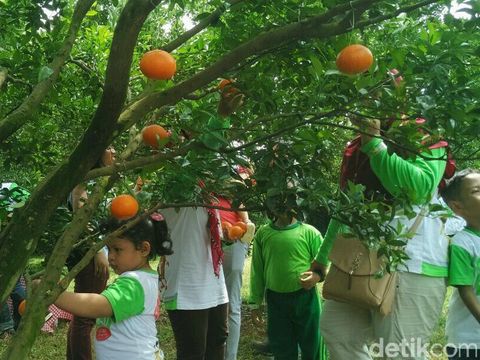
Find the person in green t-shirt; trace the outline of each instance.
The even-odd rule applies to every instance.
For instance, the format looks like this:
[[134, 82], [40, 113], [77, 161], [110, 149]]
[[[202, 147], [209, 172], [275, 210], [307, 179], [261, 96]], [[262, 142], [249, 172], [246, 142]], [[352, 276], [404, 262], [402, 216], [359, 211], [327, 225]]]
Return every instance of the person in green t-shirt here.
[[[109, 264], [118, 276], [101, 294], [93, 293], [82, 293], [65, 291], [59, 295], [55, 302], [56, 306], [77, 316], [96, 319], [95, 344], [96, 360], [105, 360], [109, 359], [124, 360], [130, 359], [141, 360], [161, 360], [161, 352], [158, 343], [156, 323], [160, 313], [159, 304], [158, 273], [151, 267], [150, 262], [157, 255], [168, 255], [172, 253], [172, 244], [164, 218], [159, 214], [152, 214], [150, 219], [142, 219], [117, 237], [107, 241]], [[108, 232], [126, 224], [130, 220], [120, 221], [112, 219], [104, 226]]]
[[262, 305], [265, 295], [267, 306], [267, 329], [269, 342], [275, 359], [298, 360], [298, 347], [304, 360], [312, 360], [325, 359], [325, 350], [320, 338], [319, 321], [321, 306], [317, 292], [316, 285], [318, 278], [308, 268], [318, 252], [322, 239], [320, 232], [312, 226], [298, 221], [294, 210], [287, 208], [271, 211], [272, 222], [263, 226], [258, 230], [254, 238], [251, 271], [250, 295], [252, 304]]
[[446, 332], [448, 345], [447, 350], [450, 359], [480, 359], [480, 170], [466, 169], [459, 172], [450, 180], [442, 191], [442, 196], [450, 208], [458, 215], [465, 219], [467, 226], [461, 231], [453, 236], [450, 247], [449, 285], [456, 287], [450, 301], [446, 327]]

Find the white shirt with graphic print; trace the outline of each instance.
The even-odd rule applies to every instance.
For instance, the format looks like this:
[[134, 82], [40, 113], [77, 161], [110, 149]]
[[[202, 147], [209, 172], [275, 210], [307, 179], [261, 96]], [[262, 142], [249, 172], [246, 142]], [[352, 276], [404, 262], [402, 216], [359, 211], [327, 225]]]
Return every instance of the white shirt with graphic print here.
[[113, 311], [113, 316], [109, 318], [99, 318], [96, 325], [95, 348], [96, 360], [132, 360], [154, 360], [159, 350], [155, 320], [159, 317], [158, 276], [157, 271], [138, 270], [122, 273], [102, 294], [111, 304]]

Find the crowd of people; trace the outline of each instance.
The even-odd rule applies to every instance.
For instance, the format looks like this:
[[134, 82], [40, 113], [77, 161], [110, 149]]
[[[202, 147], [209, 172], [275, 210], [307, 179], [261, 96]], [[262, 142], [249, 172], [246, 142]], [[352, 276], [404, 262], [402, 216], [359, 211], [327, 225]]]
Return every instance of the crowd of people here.
[[[349, 225], [332, 218], [324, 236], [314, 227], [299, 220], [291, 201], [280, 201], [280, 206], [268, 209], [269, 222], [256, 229], [246, 212], [232, 207], [232, 196], [211, 193], [213, 206], [163, 209], [107, 243], [108, 250], [98, 257], [108, 256], [108, 264], [119, 276], [106, 288], [106, 262], [95, 258], [77, 278], [75, 292], [63, 292], [54, 304], [75, 315], [69, 334], [67, 359], [91, 359], [90, 333], [96, 318], [95, 349], [97, 359], [162, 359], [155, 322], [160, 312], [160, 302], [168, 314], [176, 343], [176, 358], [180, 360], [237, 360], [240, 335], [242, 274], [250, 242], [252, 246], [250, 300], [256, 307], [266, 303], [268, 344], [274, 359], [295, 360], [320, 360], [373, 359], [372, 343], [378, 357], [394, 359], [425, 359], [430, 339], [440, 317], [448, 284], [454, 287], [446, 324], [447, 343], [446, 350], [450, 359], [480, 359], [480, 171], [471, 169], [458, 171], [453, 175], [448, 167], [447, 144], [442, 141], [430, 144], [420, 155], [399, 154], [381, 139], [389, 125], [375, 120], [352, 120], [362, 133], [350, 142], [344, 155], [340, 177], [340, 190], [350, 182], [363, 185], [368, 195], [378, 194], [395, 206], [396, 197], [406, 194], [417, 216], [409, 217], [399, 209], [392, 222], [414, 230], [404, 249], [409, 258], [396, 269], [394, 301], [390, 312], [386, 314], [352, 301], [322, 300], [316, 287], [328, 274], [330, 253], [339, 235], [349, 233]], [[447, 235], [444, 218], [428, 213], [429, 206], [440, 203], [441, 197], [453, 213], [466, 221], [465, 227]], [[221, 226], [223, 221], [247, 223], [250, 230], [243, 238], [228, 239]], [[84, 187], [77, 188], [72, 194], [74, 212], [86, 196]], [[150, 262], [157, 255], [161, 256], [158, 269], [151, 268]], [[114, 229], [122, 223], [109, 221], [107, 228]]]

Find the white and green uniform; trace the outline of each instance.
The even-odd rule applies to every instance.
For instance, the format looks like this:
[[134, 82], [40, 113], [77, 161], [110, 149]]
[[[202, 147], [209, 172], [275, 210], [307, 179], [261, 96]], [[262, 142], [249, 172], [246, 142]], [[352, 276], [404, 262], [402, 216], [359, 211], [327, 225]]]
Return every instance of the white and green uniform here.
[[[423, 157], [418, 156], [414, 158], [404, 159], [397, 155], [388, 153], [386, 145], [379, 139], [374, 139], [362, 146], [361, 150], [369, 155], [371, 168], [387, 191], [394, 196], [404, 193], [408, 195], [413, 204], [438, 203], [436, 194], [438, 185], [444, 173], [446, 162], [442, 159], [445, 154], [445, 148], [440, 148], [422, 153]], [[435, 277], [448, 277], [448, 238], [445, 233], [444, 225], [439, 216], [427, 214], [422, 221], [415, 234], [408, 242], [405, 251], [409, 258], [404, 265], [398, 269], [403, 271]], [[338, 232], [349, 232], [347, 226], [332, 219], [326, 233], [324, 242], [316, 259], [319, 263], [328, 264], [328, 255]], [[397, 215], [394, 221], [402, 223], [405, 229], [409, 229], [415, 220], [402, 215], [402, 210], [397, 208]], [[421, 206], [415, 205], [414, 210], [419, 214]]]
[[[453, 237], [450, 249], [449, 284], [453, 286], [466, 285], [472, 285], [477, 297], [480, 302], [480, 232], [471, 229], [467, 227]], [[480, 346], [480, 325], [465, 305], [462, 300], [459, 294], [458, 289], [454, 289], [449, 305], [446, 327], [447, 342], [458, 347], [462, 344], [476, 345], [478, 349]]]
[[156, 271], [138, 270], [123, 273], [101, 294], [106, 297], [113, 309], [113, 316], [109, 318], [99, 318], [96, 325], [95, 348], [96, 360], [128, 360], [132, 359], [139, 360], [154, 360], [159, 350], [155, 320], [159, 315], [158, 276]]

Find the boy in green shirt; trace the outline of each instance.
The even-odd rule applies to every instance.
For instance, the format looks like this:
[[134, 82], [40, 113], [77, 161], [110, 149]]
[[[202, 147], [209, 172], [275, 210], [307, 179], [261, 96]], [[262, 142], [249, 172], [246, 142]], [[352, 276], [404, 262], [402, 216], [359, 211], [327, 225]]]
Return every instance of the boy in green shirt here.
[[275, 360], [298, 360], [298, 348], [300, 348], [303, 360], [311, 360], [326, 359], [324, 347], [320, 340], [319, 321], [321, 307], [315, 284], [320, 280], [318, 275], [309, 271], [310, 264], [318, 252], [322, 239], [320, 232], [312, 226], [297, 221], [294, 210], [288, 209], [279, 213], [274, 212], [272, 222], [261, 227], [257, 232], [254, 238], [251, 271], [251, 301], [261, 306], [265, 295], [267, 304], [267, 329], [269, 341]]

